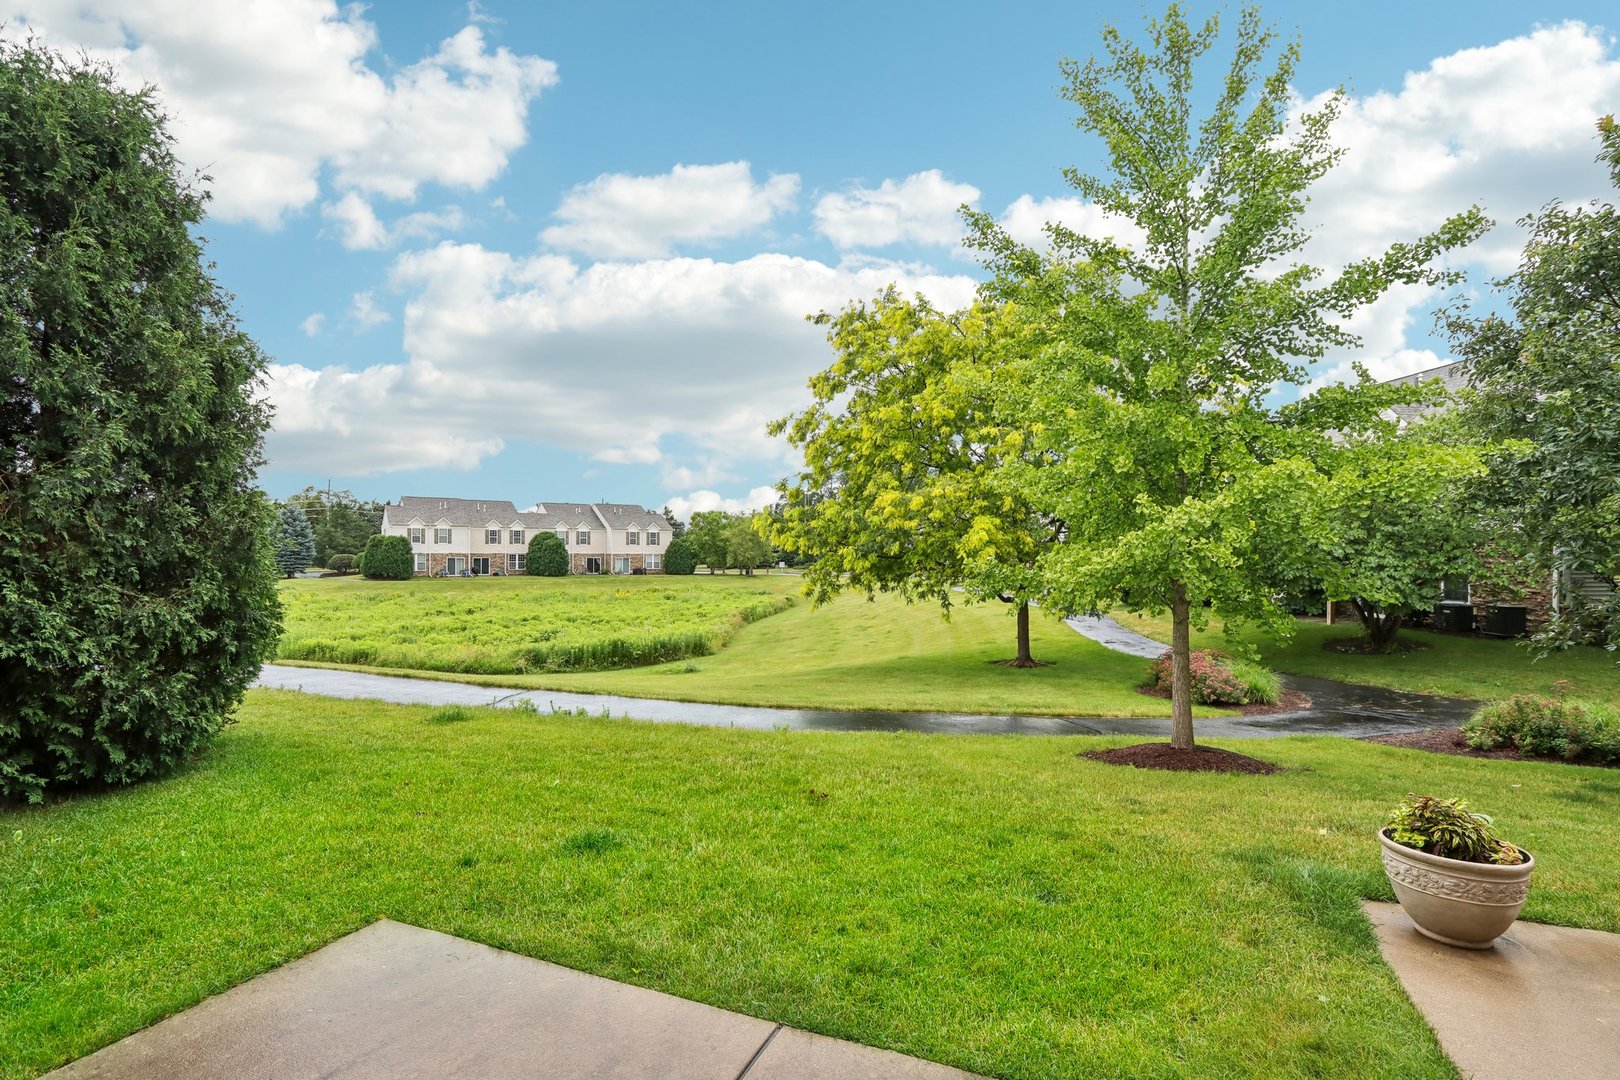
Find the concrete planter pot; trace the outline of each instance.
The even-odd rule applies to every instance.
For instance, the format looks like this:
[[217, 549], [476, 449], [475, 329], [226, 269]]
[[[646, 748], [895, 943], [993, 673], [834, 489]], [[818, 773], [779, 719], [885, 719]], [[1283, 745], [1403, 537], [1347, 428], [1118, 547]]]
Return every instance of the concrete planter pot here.
[[1526, 852], [1528, 861], [1518, 865], [1483, 864], [1436, 856], [1395, 843], [1383, 829], [1379, 832], [1384, 868], [1400, 903], [1421, 933], [1445, 944], [1471, 949], [1486, 949], [1514, 923], [1526, 899], [1535, 859]]

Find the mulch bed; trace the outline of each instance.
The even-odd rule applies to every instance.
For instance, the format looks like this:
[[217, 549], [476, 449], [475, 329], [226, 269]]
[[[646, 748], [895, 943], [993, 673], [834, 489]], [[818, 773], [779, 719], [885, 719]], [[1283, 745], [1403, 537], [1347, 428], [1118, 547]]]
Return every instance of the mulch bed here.
[[1461, 728], [1453, 727], [1426, 728], [1419, 731], [1366, 737], [1361, 741], [1466, 757], [1581, 765], [1604, 768], [1620, 768], [1620, 765], [1587, 761], [1581, 762], [1566, 762], [1558, 758], [1528, 756], [1511, 747], [1486, 750], [1471, 748], [1466, 742]]
[[1321, 648], [1326, 651], [1344, 654], [1361, 655], [1389, 655], [1395, 653], [1408, 653], [1429, 650], [1432, 646], [1428, 643], [1398, 638], [1389, 652], [1374, 649], [1366, 639], [1361, 637], [1328, 638], [1322, 642]]
[[[1276, 704], [1254, 704], [1239, 706], [1220, 705], [1215, 707], [1237, 709], [1243, 716], [1261, 716], [1296, 711], [1310, 707], [1311, 699], [1309, 695], [1297, 690], [1283, 689]], [[1170, 692], [1158, 688], [1151, 684], [1136, 687], [1136, 692], [1168, 701], [1171, 697]]]
[[1114, 749], [1083, 752], [1080, 756], [1104, 763], [1167, 771], [1218, 772], [1261, 775], [1279, 772], [1279, 767], [1271, 763], [1245, 755], [1212, 747], [1199, 747], [1188, 750], [1178, 749], [1167, 743], [1144, 743]]

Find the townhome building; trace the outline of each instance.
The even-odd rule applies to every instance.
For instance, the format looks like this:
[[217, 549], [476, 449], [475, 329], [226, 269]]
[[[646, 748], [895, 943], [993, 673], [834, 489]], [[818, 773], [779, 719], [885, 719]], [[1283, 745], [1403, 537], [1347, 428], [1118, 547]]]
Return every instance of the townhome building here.
[[511, 501], [402, 496], [397, 503], [384, 504], [381, 533], [408, 537], [414, 554], [417, 576], [452, 576], [526, 573], [527, 546], [537, 532], [551, 532], [562, 540], [570, 556], [570, 572], [578, 574], [663, 573], [663, 556], [670, 541], [670, 525], [660, 512], [626, 503], [541, 502], [522, 512]]

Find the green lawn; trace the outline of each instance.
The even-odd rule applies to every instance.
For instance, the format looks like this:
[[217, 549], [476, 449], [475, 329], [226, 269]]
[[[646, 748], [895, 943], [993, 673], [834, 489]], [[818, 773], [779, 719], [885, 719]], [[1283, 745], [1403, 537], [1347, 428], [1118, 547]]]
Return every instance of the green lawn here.
[[1526, 918], [1620, 931], [1620, 773], [1568, 766], [1461, 759], [1326, 738], [1291, 738], [1240, 745], [1287, 768], [1271, 777], [1152, 773], [1102, 765], [1075, 754], [1126, 739], [745, 732], [475, 710], [461, 723], [436, 722], [432, 710], [257, 691], [211, 750], [178, 776], [131, 790], [0, 813], [0, 1078], [22, 1078], [56, 1066], [384, 916], [758, 1016], [1006, 1077], [1455, 1077], [1379, 954], [1357, 902], [1389, 895], [1372, 832], [1407, 789], [1466, 795], [1539, 859]]
[[[1099, 716], [1169, 716], [1169, 703], [1137, 693], [1135, 687], [1147, 680], [1147, 662], [1102, 649], [1049, 616], [1032, 612], [1032, 650], [1037, 658], [1053, 662], [1049, 668], [1011, 669], [994, 662], [1015, 655], [1012, 608], [998, 603], [958, 605], [947, 622], [933, 605], [909, 605], [891, 596], [847, 596], [817, 609], [804, 600], [784, 613], [746, 626], [715, 656], [633, 669], [576, 673], [449, 677], [493, 685], [767, 706]], [[748, 578], [688, 578], [697, 590], [733, 588]], [[796, 593], [798, 578], [771, 578], [767, 587]], [[409, 673], [442, 678], [444, 674], [425, 668]], [[1200, 708], [1197, 715], [1223, 715], [1220, 710]], [[350, 664], [360, 670], [382, 670], [374, 665]]]
[[[1612, 701], [1620, 700], [1620, 657], [1599, 648], [1580, 648], [1553, 654], [1539, 661], [1527, 645], [1495, 639], [1449, 635], [1423, 631], [1402, 631], [1401, 639], [1430, 646], [1419, 651], [1382, 656], [1354, 655], [1326, 651], [1321, 647], [1324, 640], [1357, 636], [1360, 627], [1354, 623], [1329, 626], [1319, 620], [1298, 620], [1293, 640], [1280, 644], [1251, 628], [1239, 632], [1236, 641], [1258, 648], [1263, 662], [1276, 670], [1420, 692], [1479, 699], [1497, 699], [1519, 693], [1548, 693], [1566, 687], [1570, 696]], [[1114, 612], [1113, 616], [1126, 626], [1163, 641], [1169, 641], [1169, 617], [1149, 618]], [[1229, 643], [1216, 625], [1193, 638], [1195, 647], [1222, 647]]]
[[540, 577], [508, 576], [461, 579], [418, 579], [396, 582], [346, 578], [282, 581], [285, 630], [279, 649], [280, 658], [451, 672], [497, 674], [621, 667], [706, 655], [719, 650], [740, 626], [789, 608], [793, 583], [762, 577]]

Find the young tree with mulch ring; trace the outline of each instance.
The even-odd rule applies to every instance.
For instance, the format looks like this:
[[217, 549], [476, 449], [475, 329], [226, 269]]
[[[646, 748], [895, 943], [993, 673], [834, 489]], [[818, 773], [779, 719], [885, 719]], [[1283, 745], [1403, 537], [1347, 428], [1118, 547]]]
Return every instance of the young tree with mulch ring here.
[[989, 214], [971, 213], [971, 238], [996, 274], [985, 295], [1012, 303], [1028, 320], [1027, 356], [1000, 381], [1004, 410], [1039, 433], [1033, 449], [1053, 459], [1038, 469], [1015, 462], [997, 475], [1007, 490], [1068, 524], [1064, 541], [1040, 558], [1041, 579], [1062, 609], [1170, 612], [1174, 666], [1172, 745], [1194, 747], [1189, 665], [1191, 629], [1215, 616], [1289, 634], [1293, 620], [1278, 602], [1281, 581], [1309, 574], [1314, 552], [1299, 522], [1319, 482], [1321, 457], [1335, 435], [1369, 431], [1399, 387], [1330, 387], [1278, 409], [1272, 395], [1310, 382], [1309, 362], [1358, 342], [1346, 322], [1397, 283], [1442, 285], [1457, 277], [1432, 265], [1444, 253], [1479, 236], [1487, 224], [1477, 209], [1452, 218], [1430, 235], [1351, 265], [1321, 285], [1318, 270], [1295, 261], [1308, 236], [1301, 224], [1309, 189], [1340, 157], [1328, 136], [1343, 93], [1301, 112], [1294, 94], [1299, 43], [1285, 44], [1263, 73], [1276, 40], [1254, 7], [1243, 8], [1230, 59], [1206, 93], [1199, 63], [1218, 41], [1218, 19], [1192, 26], [1178, 5], [1161, 19], [1149, 23], [1145, 48], [1108, 27], [1101, 59], [1063, 64], [1064, 96], [1078, 107], [1077, 126], [1102, 138], [1111, 170], [1103, 177], [1068, 169], [1067, 180], [1110, 221], [1124, 242], [1049, 225], [1046, 253], [1020, 245]]

